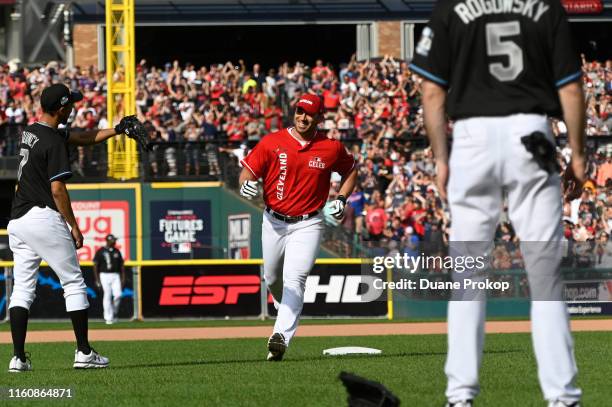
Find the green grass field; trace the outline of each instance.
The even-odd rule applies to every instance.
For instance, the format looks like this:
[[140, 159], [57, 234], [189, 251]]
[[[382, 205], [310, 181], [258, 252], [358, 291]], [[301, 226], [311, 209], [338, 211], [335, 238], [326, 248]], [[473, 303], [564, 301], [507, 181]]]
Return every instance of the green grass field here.
[[[340, 371], [345, 370], [382, 382], [401, 398], [402, 406], [443, 406], [445, 379], [443, 372], [446, 338], [442, 335], [420, 336], [391, 336], [316, 338], [296, 338], [282, 363], [265, 362], [265, 338], [186, 341], [102, 342], [95, 344], [101, 353], [111, 358], [111, 367], [104, 370], [74, 371], [71, 366], [74, 348], [71, 343], [31, 344], [27, 348], [32, 354], [34, 371], [26, 374], [3, 374], [0, 386], [25, 388], [71, 387], [75, 391], [72, 401], [0, 401], [0, 405], [6, 405], [139, 406], [345, 406], [346, 392], [337, 377]], [[487, 336], [481, 377], [482, 391], [476, 406], [544, 406], [536, 375], [535, 365], [529, 334], [494, 334]], [[610, 406], [612, 367], [612, 333], [575, 333], [576, 355], [580, 367], [579, 383], [584, 392], [584, 405], [589, 407]], [[321, 356], [324, 348], [347, 345], [370, 346], [382, 349], [384, 355], [334, 358]], [[12, 352], [10, 345], [0, 345], [0, 354], [7, 367]]]

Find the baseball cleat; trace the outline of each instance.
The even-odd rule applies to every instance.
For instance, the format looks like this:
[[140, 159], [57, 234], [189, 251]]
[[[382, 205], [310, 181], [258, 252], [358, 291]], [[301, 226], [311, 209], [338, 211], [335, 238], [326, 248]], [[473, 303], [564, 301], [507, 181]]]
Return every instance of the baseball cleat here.
[[75, 358], [73, 366], [76, 369], [106, 368], [109, 363], [109, 359], [102, 356], [98, 353], [92, 348], [90, 354], [84, 354], [83, 352], [76, 350], [75, 353]]
[[286, 350], [287, 346], [283, 335], [279, 333], [274, 333], [269, 339], [268, 344], [268, 348], [269, 352], [267, 358], [268, 361], [281, 361]]
[[446, 402], [448, 403], [444, 406], [447, 407], [472, 407], [473, 405], [473, 400], [463, 400], [465, 401], [461, 401], [454, 403]]
[[571, 403], [564, 402], [562, 401], [551, 401], [550, 403], [549, 401], [548, 407], [580, 407], [580, 402], [578, 401]]
[[32, 367], [31, 362], [29, 358], [29, 355], [26, 355], [26, 361], [22, 362], [17, 356], [13, 356], [13, 357], [10, 362], [8, 372], [13, 373], [18, 373], [22, 372], [31, 371]]

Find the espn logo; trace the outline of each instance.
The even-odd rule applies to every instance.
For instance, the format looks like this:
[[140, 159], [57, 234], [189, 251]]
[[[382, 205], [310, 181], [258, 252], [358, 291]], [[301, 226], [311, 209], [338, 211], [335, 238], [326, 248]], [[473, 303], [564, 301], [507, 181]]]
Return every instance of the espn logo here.
[[260, 277], [255, 275], [229, 275], [225, 276], [166, 276], [163, 281], [159, 299], [159, 306], [200, 305], [233, 304], [237, 304], [238, 300], [241, 295], [255, 294], [260, 291]]

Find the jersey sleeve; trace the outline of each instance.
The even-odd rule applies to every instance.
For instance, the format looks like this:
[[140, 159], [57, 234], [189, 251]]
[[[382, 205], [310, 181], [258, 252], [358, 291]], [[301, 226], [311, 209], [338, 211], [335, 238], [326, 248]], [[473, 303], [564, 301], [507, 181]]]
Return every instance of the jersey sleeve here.
[[419, 41], [415, 49], [415, 54], [412, 63], [408, 66], [412, 71], [426, 79], [445, 87], [449, 85], [450, 62], [451, 50], [447, 31], [448, 29], [444, 21], [445, 8], [439, 5], [444, 2], [439, 1], [434, 8], [431, 18], [427, 25], [423, 30]]
[[558, 88], [582, 78], [581, 63], [570, 28], [565, 11], [561, 3], [552, 1], [550, 3], [552, 8], [551, 13], [553, 32], [551, 33], [553, 42], [552, 47], [553, 71], [555, 84]]
[[73, 174], [70, 170], [70, 164], [68, 155], [67, 144], [58, 142], [51, 145], [47, 152], [47, 173], [49, 181], [61, 180], [70, 178]]
[[340, 141], [336, 141], [338, 148], [337, 159], [332, 168], [332, 171], [338, 172], [341, 176], [345, 176], [354, 168], [355, 164], [355, 159], [348, 151]]
[[249, 154], [245, 158], [240, 161], [242, 165], [250, 171], [256, 179], [262, 178], [266, 171], [268, 163], [268, 150], [265, 142], [262, 139]]

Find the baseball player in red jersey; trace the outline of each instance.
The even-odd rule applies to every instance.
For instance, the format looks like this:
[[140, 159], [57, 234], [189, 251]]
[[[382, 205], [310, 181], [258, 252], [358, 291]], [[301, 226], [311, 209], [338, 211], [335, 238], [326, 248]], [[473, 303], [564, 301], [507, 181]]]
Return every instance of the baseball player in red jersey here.
[[240, 177], [241, 195], [249, 200], [258, 194], [258, 180], [262, 180], [264, 201], [267, 206], [263, 215], [262, 242], [265, 280], [274, 300], [278, 313], [273, 333], [268, 342], [268, 360], [281, 361], [285, 351], [296, 331], [303, 304], [306, 279], [315, 262], [324, 226], [322, 211], [328, 197], [331, 173], [336, 171], [343, 177], [338, 198], [332, 203], [333, 217], [342, 218], [347, 196], [351, 194], [356, 183], [355, 161], [339, 140], [329, 139], [316, 129], [322, 118], [322, 103], [318, 95], [306, 94], [297, 101], [294, 117], [294, 126], [265, 136], [242, 162], [243, 168]]

